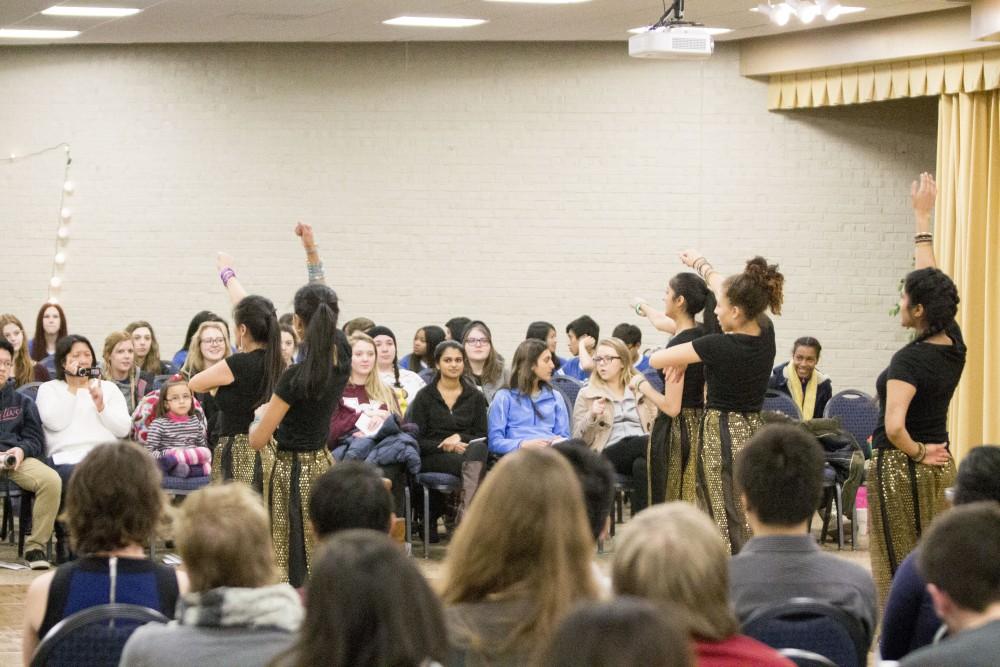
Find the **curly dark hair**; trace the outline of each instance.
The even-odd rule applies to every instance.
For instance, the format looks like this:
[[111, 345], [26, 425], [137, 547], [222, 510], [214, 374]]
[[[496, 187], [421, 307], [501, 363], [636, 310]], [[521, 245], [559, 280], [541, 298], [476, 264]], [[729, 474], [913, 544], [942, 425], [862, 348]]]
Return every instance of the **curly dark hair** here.
[[153, 458], [140, 446], [133, 442], [122, 441], [100, 445], [93, 449], [73, 471], [66, 494], [65, 507], [73, 549], [83, 555], [107, 551], [131, 545], [142, 545], [153, 536], [164, 514], [166, 502], [161, 487], [161, 474]]
[[948, 275], [936, 268], [924, 268], [909, 272], [904, 281], [904, 291], [908, 298], [910, 308], [920, 305], [924, 307], [923, 329], [915, 341], [925, 340], [943, 331], [954, 321], [960, 301], [956, 285]]
[[727, 278], [724, 284], [726, 295], [731, 304], [740, 308], [748, 320], [757, 319], [768, 307], [774, 315], [780, 315], [783, 299], [784, 276], [778, 270], [778, 265], [769, 263], [760, 255], [747, 261], [744, 272]]

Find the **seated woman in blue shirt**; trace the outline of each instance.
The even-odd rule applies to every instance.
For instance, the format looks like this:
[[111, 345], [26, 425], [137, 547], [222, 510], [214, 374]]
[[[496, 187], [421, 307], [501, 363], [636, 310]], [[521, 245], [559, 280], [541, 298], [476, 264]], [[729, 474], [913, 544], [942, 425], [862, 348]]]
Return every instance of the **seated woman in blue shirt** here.
[[490, 453], [502, 455], [522, 447], [544, 447], [569, 437], [569, 414], [565, 399], [549, 385], [553, 370], [552, 356], [545, 342], [534, 339], [522, 341], [515, 352], [512, 363], [510, 386], [497, 392], [491, 404], [488, 416], [488, 440]]

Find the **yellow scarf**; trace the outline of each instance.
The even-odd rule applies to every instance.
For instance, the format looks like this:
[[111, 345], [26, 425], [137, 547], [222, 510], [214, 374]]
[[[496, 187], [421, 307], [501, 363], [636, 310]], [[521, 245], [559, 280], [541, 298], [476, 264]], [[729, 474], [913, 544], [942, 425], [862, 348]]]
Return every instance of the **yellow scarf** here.
[[802, 384], [791, 362], [785, 366], [783, 372], [787, 386], [792, 399], [800, 409], [803, 420], [813, 419], [815, 408], [820, 375], [818, 371], [814, 370], [806, 385], [804, 394]]

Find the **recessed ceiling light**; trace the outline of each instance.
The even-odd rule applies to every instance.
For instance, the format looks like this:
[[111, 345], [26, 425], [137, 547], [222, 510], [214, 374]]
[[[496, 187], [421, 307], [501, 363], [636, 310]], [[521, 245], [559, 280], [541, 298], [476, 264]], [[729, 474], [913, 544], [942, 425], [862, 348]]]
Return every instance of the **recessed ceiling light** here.
[[[705, 34], [716, 36], [732, 32], [732, 29], [724, 28], [717, 28], [697, 26], [681, 26], [685, 29], [690, 30], [696, 30]], [[629, 33], [636, 34], [647, 32], [650, 30], [651, 26], [642, 26], [628, 30]]]
[[430, 17], [400, 16], [382, 22], [383, 24], [396, 26], [429, 27], [458, 28], [475, 26], [488, 22], [483, 19], [453, 18], [445, 17]]
[[81, 31], [71, 30], [29, 29], [0, 29], [0, 39], [63, 39], [75, 37], [79, 35]]
[[93, 17], [102, 17], [117, 18], [134, 15], [143, 10], [136, 8], [92, 7], [84, 6], [52, 6], [40, 12], [45, 15], [58, 16]]

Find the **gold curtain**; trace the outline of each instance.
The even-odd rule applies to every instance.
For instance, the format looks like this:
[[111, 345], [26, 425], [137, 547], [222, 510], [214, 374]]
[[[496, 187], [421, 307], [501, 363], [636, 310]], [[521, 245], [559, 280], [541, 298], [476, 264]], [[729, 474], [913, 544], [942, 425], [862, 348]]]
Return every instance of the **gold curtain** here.
[[968, 348], [967, 364], [950, 410], [949, 423], [950, 436], [960, 456], [982, 443], [1000, 444], [1000, 89], [986, 92], [943, 94], [939, 106], [937, 161], [938, 197], [936, 204], [935, 241], [937, 259], [941, 268], [955, 280], [961, 300], [958, 317]]
[[769, 78], [768, 105], [769, 110], [807, 108], [871, 102], [902, 98], [944, 94], [970, 93], [1000, 88], [1000, 48], [885, 63], [872, 63], [839, 67], [832, 69], [774, 75]]

